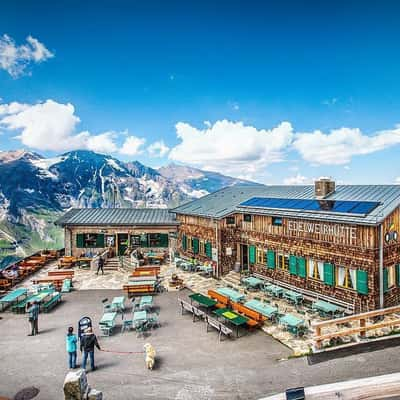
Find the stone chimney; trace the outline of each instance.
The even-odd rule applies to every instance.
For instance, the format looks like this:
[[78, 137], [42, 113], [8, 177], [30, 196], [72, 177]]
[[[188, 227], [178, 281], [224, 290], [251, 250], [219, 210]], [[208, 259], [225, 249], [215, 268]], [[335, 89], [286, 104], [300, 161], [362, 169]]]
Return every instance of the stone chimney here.
[[319, 199], [323, 199], [334, 192], [335, 192], [335, 181], [334, 181], [329, 178], [322, 177], [320, 178], [314, 182], [314, 193], [316, 198]]

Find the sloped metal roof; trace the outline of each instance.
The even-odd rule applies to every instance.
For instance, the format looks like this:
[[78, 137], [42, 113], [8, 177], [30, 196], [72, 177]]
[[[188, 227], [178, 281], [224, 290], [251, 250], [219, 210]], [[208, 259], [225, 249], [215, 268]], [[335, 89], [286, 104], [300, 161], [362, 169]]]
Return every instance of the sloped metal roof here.
[[55, 222], [60, 226], [73, 225], [143, 225], [178, 225], [175, 214], [170, 212], [168, 209], [146, 208], [138, 209], [140, 208], [84, 208], [80, 209], [71, 209]]
[[261, 214], [306, 219], [313, 219], [336, 222], [374, 225], [380, 222], [396, 208], [400, 205], [400, 185], [337, 185], [335, 192], [325, 198], [327, 200], [337, 200], [376, 201], [381, 204], [367, 215], [349, 215], [324, 211], [313, 212], [300, 210], [293, 210], [271, 209], [259, 207], [246, 207], [240, 206], [241, 203], [254, 197], [264, 197], [294, 199], [314, 199], [314, 185], [294, 186], [286, 186], [282, 185], [276, 186], [246, 186], [238, 185], [225, 188], [221, 190], [185, 204], [174, 209], [172, 211], [178, 214], [196, 215], [218, 219], [233, 213], [238, 212]]

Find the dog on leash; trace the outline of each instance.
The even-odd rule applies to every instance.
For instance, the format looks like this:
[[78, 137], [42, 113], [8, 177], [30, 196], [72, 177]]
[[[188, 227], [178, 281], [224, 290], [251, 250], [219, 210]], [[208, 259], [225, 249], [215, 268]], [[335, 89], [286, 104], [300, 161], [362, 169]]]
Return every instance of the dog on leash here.
[[152, 370], [154, 366], [155, 362], [156, 352], [154, 348], [150, 343], [146, 343], [144, 346], [145, 354], [146, 352], [145, 359], [146, 367], [150, 370]]

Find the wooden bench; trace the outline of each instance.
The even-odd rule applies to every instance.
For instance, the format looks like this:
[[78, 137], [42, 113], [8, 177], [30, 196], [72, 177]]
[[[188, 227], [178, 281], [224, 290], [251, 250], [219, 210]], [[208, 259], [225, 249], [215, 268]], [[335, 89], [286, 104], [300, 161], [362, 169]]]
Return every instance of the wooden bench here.
[[50, 271], [48, 272], [48, 276], [69, 276], [72, 280], [72, 278], [74, 275], [74, 270], [66, 270], [58, 271], [60, 270], [56, 270], [54, 271]]
[[158, 275], [160, 272], [161, 268], [156, 266], [152, 266], [154, 265], [150, 266], [142, 266], [135, 268], [134, 272], [144, 272], [151, 271], [155, 272], [152, 274]]
[[54, 296], [47, 302], [42, 305], [41, 304], [41, 309], [45, 312], [47, 313], [48, 312], [56, 305], [60, 302], [61, 302], [61, 295], [62, 294], [58, 293]]
[[230, 301], [229, 297], [222, 295], [215, 291], [211, 289], [209, 289], [208, 292], [208, 296], [218, 302], [216, 305], [217, 308], [228, 308], [230, 305]]
[[49, 276], [46, 278], [38, 278], [32, 279], [32, 283], [34, 284], [47, 283], [53, 283], [54, 286], [58, 291], [61, 290], [63, 283], [64, 280], [66, 279], [70, 279], [70, 277], [68, 276], [52, 276], [54, 277]]
[[8, 290], [12, 287], [12, 283], [7, 279], [0, 279], [0, 289], [4, 290]]
[[149, 270], [151, 269], [144, 271], [136, 271], [136, 270], [132, 272], [131, 276], [133, 277], [154, 276], [158, 276], [159, 273], [155, 270]]
[[153, 285], [144, 285], [136, 286], [138, 285], [133, 286], [128, 284], [127, 285], [123, 285], [123, 291], [126, 292], [128, 297], [132, 297], [129, 295], [142, 294], [153, 294], [157, 291], [155, 291], [155, 286]]
[[219, 321], [207, 315], [206, 316], [205, 318], [207, 327], [207, 332], [209, 331], [208, 327], [210, 326], [215, 328], [218, 332], [219, 336], [219, 341], [221, 341], [221, 338], [222, 334], [230, 338], [233, 331]]
[[232, 309], [240, 314], [242, 314], [248, 318], [247, 325], [252, 328], [262, 325], [266, 320], [267, 318], [260, 313], [249, 308], [239, 303], [236, 303], [232, 302], [231, 307], [232, 305]]

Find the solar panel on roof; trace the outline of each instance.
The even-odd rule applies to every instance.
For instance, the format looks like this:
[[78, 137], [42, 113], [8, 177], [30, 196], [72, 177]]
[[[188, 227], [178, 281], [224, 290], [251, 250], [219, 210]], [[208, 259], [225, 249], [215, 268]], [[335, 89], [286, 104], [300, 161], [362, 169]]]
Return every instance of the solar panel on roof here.
[[309, 211], [337, 212], [338, 213], [363, 214], [368, 214], [380, 204], [379, 202], [363, 201], [346, 201], [299, 199], [271, 198], [254, 197], [241, 203], [240, 205], [246, 207], [253, 207], [277, 209], [304, 210]]

